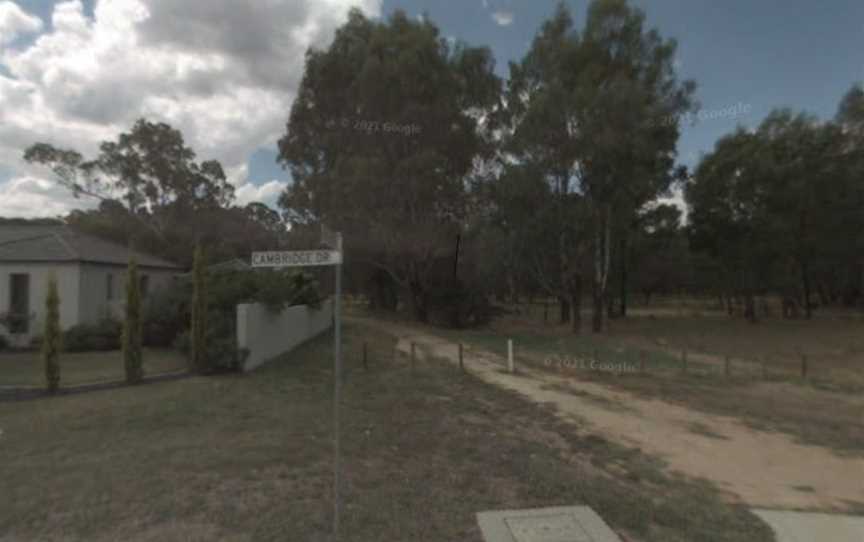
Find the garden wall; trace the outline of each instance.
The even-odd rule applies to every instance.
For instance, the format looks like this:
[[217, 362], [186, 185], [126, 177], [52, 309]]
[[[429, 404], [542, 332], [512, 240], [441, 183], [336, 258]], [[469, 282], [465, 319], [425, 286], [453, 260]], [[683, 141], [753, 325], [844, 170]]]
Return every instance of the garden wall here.
[[237, 337], [238, 347], [249, 349], [249, 354], [242, 370], [249, 371], [280, 355], [293, 349], [297, 346], [332, 327], [332, 298], [321, 302], [321, 308], [316, 310], [304, 305], [288, 307], [278, 314], [271, 312], [263, 304], [241, 304], [237, 306]]

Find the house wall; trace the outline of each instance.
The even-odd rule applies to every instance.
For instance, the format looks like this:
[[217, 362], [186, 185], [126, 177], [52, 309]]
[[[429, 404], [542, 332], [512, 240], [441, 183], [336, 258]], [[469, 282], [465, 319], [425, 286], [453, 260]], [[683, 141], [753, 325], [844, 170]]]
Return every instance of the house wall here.
[[80, 265], [75, 263], [3, 263], [0, 266], [0, 313], [7, 313], [10, 308], [10, 275], [20, 273], [28, 274], [30, 283], [29, 300], [30, 312], [36, 316], [31, 320], [28, 333], [12, 337], [4, 327], [0, 326], [0, 333], [9, 339], [17, 346], [26, 346], [33, 337], [41, 335], [44, 324], [45, 302], [49, 278], [53, 275], [57, 280], [60, 303], [59, 311], [61, 328], [65, 329], [78, 323], [80, 302], [79, 288], [80, 278]]
[[[81, 301], [80, 305], [79, 322], [84, 323], [96, 323], [107, 317], [112, 317], [119, 320], [123, 320], [127, 285], [126, 274], [127, 268], [123, 266], [87, 263], [81, 265], [80, 283]], [[138, 271], [139, 277], [149, 276], [149, 292], [152, 293], [171, 284], [177, 272], [168, 270], [139, 267]], [[108, 275], [113, 276], [113, 298], [109, 300], [108, 295]]]
[[[0, 268], [0, 314], [8, 312], [10, 308], [10, 275], [20, 273], [28, 274], [30, 278], [29, 306], [31, 314], [35, 315], [26, 334], [10, 335], [5, 327], [0, 326], [0, 333], [16, 346], [26, 346], [35, 337], [41, 335], [44, 324], [44, 309], [48, 280], [52, 274], [57, 277], [60, 300], [60, 325], [63, 330], [81, 323], [97, 323], [108, 315], [122, 321], [125, 303], [126, 267], [112, 265], [68, 263], [1, 263]], [[149, 276], [149, 291], [152, 293], [172, 283], [176, 272], [168, 270], [139, 267], [139, 276]], [[113, 277], [113, 301], [107, 298], [107, 277], [110, 273]]]
[[289, 307], [276, 315], [261, 304], [241, 304], [237, 306], [237, 337], [238, 347], [250, 349], [243, 370], [249, 371], [280, 355], [293, 349], [302, 343], [327, 330], [332, 326], [333, 308], [332, 299], [322, 302], [320, 309], [314, 310], [305, 305]]

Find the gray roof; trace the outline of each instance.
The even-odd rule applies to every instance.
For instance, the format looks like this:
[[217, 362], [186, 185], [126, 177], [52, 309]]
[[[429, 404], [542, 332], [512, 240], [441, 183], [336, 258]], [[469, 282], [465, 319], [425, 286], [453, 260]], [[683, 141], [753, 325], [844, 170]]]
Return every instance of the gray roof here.
[[134, 255], [138, 264], [143, 267], [182, 269], [178, 265], [163, 259], [136, 251], [130, 252], [126, 246], [77, 231], [67, 226], [49, 225], [0, 225], [0, 262], [79, 262], [127, 265], [130, 255]]
[[210, 265], [207, 268], [208, 271], [214, 271], [218, 272], [225, 271], [247, 271], [252, 269], [251, 265], [246, 261], [237, 258]]

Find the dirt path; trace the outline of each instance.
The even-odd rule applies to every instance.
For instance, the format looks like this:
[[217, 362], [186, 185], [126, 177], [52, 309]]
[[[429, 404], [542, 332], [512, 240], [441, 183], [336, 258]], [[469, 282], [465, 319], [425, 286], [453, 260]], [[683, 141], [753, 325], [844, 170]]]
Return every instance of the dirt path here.
[[[840, 457], [827, 448], [798, 444], [785, 434], [753, 430], [734, 418], [704, 414], [658, 400], [642, 399], [603, 385], [521, 368], [518, 376], [504, 372], [505, 362], [498, 355], [467, 347], [464, 357], [465, 369], [485, 381], [518, 393], [536, 402], [554, 404], [562, 418], [569, 421], [584, 420], [597, 432], [613, 440], [639, 448], [668, 462], [670, 469], [690, 476], [708, 479], [749, 505], [767, 508], [796, 508], [830, 510], [844, 510], [851, 504], [864, 502], [864, 459]], [[411, 342], [417, 343], [420, 355], [456, 362], [457, 346], [447, 340], [404, 326], [363, 319], [364, 323], [380, 326], [400, 337], [398, 350], [409, 353]]]

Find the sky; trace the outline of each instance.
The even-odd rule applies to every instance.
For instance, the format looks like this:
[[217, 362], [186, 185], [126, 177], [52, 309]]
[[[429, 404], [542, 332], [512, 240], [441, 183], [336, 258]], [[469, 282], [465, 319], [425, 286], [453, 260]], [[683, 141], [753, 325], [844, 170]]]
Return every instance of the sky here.
[[[201, 160], [217, 159], [224, 164], [241, 204], [259, 200], [272, 206], [291, 178], [276, 162], [275, 144], [284, 131], [288, 113], [302, 77], [304, 54], [308, 47], [326, 47], [352, 7], [358, 7], [371, 18], [382, 18], [401, 8], [412, 17], [429, 17], [446, 37], [492, 48], [500, 77], [507, 78], [509, 62], [520, 60], [543, 21], [553, 13], [557, 0], [257, 0], [250, 3], [233, 0], [0, 0], [0, 216], [59, 216], [72, 209], [92, 206], [92, 201], [77, 200], [51, 180], [51, 173], [23, 162], [23, 149], [39, 140], [94, 155], [100, 141], [113, 139], [143, 116], [179, 127]], [[679, 42], [675, 65], [680, 77], [696, 80], [701, 112], [685, 120], [679, 148], [679, 162], [692, 166], [722, 136], [739, 126], [754, 127], [775, 107], [792, 107], [830, 120], [843, 93], [864, 78], [864, 1], [836, 0], [826, 3], [798, 0], [630, 0], [646, 12], [648, 25]], [[583, 26], [588, 0], [568, 0], [578, 29]]]

